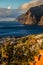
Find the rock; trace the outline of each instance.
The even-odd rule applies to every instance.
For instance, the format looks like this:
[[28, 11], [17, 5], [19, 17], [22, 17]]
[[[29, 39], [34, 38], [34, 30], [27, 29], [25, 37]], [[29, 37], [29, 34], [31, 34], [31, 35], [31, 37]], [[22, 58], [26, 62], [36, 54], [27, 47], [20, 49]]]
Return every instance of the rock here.
[[40, 6], [31, 7], [26, 13], [19, 16], [16, 20], [17, 21], [21, 22], [23, 24], [36, 25], [43, 25], [43, 5], [38, 5]]

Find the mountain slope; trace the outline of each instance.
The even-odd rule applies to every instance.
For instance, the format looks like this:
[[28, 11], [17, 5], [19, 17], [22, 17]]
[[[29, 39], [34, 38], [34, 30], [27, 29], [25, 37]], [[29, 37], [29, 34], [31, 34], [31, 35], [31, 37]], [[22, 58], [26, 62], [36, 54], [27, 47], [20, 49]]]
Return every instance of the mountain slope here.
[[34, 25], [32, 24], [37, 25], [43, 25], [43, 5], [39, 5], [41, 6], [32, 7], [24, 14], [18, 17], [17, 20], [18, 21], [22, 23], [23, 24], [25, 24]]

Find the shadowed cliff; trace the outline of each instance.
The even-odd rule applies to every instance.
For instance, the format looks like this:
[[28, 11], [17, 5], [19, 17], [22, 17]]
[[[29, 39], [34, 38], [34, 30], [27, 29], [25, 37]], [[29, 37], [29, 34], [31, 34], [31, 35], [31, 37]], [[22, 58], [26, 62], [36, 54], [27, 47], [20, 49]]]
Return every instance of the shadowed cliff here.
[[22, 23], [23, 24], [36, 25], [43, 25], [43, 5], [39, 5], [41, 6], [32, 7], [24, 14], [23, 14], [16, 19], [18, 21]]

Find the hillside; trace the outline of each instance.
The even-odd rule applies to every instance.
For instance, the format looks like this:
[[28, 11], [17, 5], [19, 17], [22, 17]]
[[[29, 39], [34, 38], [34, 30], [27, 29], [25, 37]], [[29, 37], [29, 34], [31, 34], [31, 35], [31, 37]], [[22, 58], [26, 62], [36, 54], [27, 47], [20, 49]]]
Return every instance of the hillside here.
[[[43, 59], [42, 56], [43, 58], [43, 34], [37, 34], [35, 35], [30, 35], [19, 38], [11, 37], [12, 38], [8, 37], [4, 38], [0, 38], [0, 61], [1, 65], [7, 65], [5, 64], [10, 65], [21, 65], [19, 64], [23, 65], [39, 65], [39, 64], [37, 64], [38, 62], [43, 60], [40, 60], [42, 58]], [[41, 65], [43, 65], [43, 63], [42, 61], [42, 64], [40, 64]], [[32, 62], [32, 64], [29, 63]], [[2, 60], [2, 64], [1, 62]], [[41, 50], [41, 51], [40, 52], [40, 50]]]
[[26, 12], [26, 13], [18, 17], [19, 18], [15, 19], [23, 24], [36, 25], [43, 25], [43, 5], [38, 6], [32, 7]]

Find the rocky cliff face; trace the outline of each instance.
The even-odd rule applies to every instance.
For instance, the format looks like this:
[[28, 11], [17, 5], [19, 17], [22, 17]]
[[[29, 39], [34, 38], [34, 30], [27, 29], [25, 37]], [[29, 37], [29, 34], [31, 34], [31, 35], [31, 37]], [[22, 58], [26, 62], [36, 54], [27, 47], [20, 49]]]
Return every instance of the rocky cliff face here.
[[36, 25], [43, 25], [43, 5], [39, 5], [41, 6], [32, 7], [24, 14], [18, 17], [17, 20], [18, 21], [22, 23], [23, 24]]

